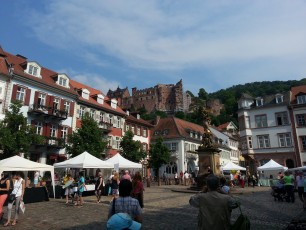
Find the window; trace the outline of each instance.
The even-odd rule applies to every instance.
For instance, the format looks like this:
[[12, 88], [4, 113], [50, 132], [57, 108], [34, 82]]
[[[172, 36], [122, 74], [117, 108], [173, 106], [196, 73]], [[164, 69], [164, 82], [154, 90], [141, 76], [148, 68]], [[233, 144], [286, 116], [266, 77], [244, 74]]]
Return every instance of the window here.
[[84, 116], [85, 112], [85, 107], [81, 106], [80, 105], [79, 113], [79, 117], [82, 118]]
[[111, 115], [109, 115], [109, 122], [112, 126], [113, 122], [112, 124], [113, 120], [113, 116]]
[[171, 149], [172, 151], [176, 151], [177, 149], [177, 144], [178, 143], [175, 142], [171, 143]]
[[140, 129], [141, 128], [137, 127], [137, 135], [140, 136]]
[[55, 125], [51, 125], [50, 130], [50, 137], [56, 137], [57, 130]]
[[257, 107], [262, 106], [263, 106], [263, 99], [261, 98], [256, 98], [256, 106], [259, 106]]
[[306, 118], [305, 114], [298, 114], [296, 115], [297, 125], [300, 126], [306, 126], [306, 120], [305, 116]]
[[60, 77], [59, 80], [59, 85], [66, 87], [67, 85], [67, 79], [66, 79], [62, 77]]
[[251, 150], [253, 148], [252, 145], [252, 137], [249, 136], [248, 139], [248, 146]]
[[276, 103], [278, 104], [283, 102], [283, 95], [278, 95], [280, 94], [276, 95]]
[[131, 128], [132, 133], [134, 134], [135, 132], [135, 127], [133, 125]]
[[276, 122], [278, 126], [283, 125], [288, 125], [289, 123], [288, 116], [287, 112], [282, 112], [280, 113], [276, 113]]
[[143, 129], [143, 137], [147, 137], [147, 130], [145, 129]]
[[42, 135], [42, 123], [41, 122], [37, 122], [35, 126], [36, 132], [36, 134], [41, 135]]
[[19, 87], [17, 87], [16, 100], [23, 101], [25, 100], [25, 92], [26, 92], [25, 88]]
[[292, 146], [291, 135], [290, 133], [284, 133], [282, 134], [278, 134], [279, 142], [279, 146], [282, 147], [290, 147]]
[[66, 139], [68, 134], [68, 127], [63, 127], [61, 131], [61, 138]]
[[95, 114], [95, 110], [91, 109], [90, 112], [90, 114], [89, 114], [91, 118], [95, 119], [94, 118]]
[[32, 76], [37, 76], [38, 68], [32, 65], [30, 65], [29, 68], [29, 74], [34, 75]]
[[142, 144], [143, 150], [143, 151], [147, 151], [147, 147], [146, 143], [144, 143]]
[[258, 128], [267, 127], [267, 116], [265, 115], [256, 115], [255, 117], [256, 127]]
[[299, 95], [301, 96], [297, 96], [297, 103], [300, 104], [305, 104], [306, 102], [306, 95]]
[[190, 132], [190, 137], [193, 138], [193, 134], [194, 133]]
[[117, 128], [120, 128], [121, 126], [121, 120], [118, 116], [117, 124]]
[[64, 103], [64, 110], [67, 112], [71, 111], [70, 110], [70, 102], [66, 101]]
[[103, 122], [105, 117], [105, 113], [104, 112], [100, 112], [99, 118], [101, 119], [99, 120]]
[[251, 128], [250, 118], [251, 117], [247, 116], [245, 118], [245, 127], [247, 128]]
[[269, 136], [270, 135], [259, 135], [261, 136], [257, 136], [258, 142], [258, 148], [268, 148], [270, 147]]
[[38, 105], [40, 105], [44, 106], [46, 102], [46, 95], [41, 93], [39, 93], [38, 98]]
[[121, 140], [120, 142], [120, 137], [116, 137], [115, 141], [116, 149], [120, 149], [120, 144]]
[[60, 99], [58, 98], [54, 98], [53, 103], [53, 109], [59, 109]]
[[129, 132], [129, 125], [128, 124], [125, 126], [127, 132], [128, 130]]
[[306, 149], [306, 136], [301, 136], [300, 138], [303, 150], [304, 152]]

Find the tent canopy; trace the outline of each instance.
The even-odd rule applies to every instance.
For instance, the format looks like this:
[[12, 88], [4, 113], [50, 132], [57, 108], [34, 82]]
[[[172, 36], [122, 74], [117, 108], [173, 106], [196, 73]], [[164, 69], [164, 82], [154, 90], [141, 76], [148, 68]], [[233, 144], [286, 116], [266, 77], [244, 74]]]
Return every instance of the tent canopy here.
[[123, 157], [118, 153], [117, 154], [105, 161], [112, 163], [119, 168], [124, 169], [131, 169], [142, 168], [142, 164], [136, 163], [128, 160]]
[[51, 173], [51, 178], [53, 186], [53, 190], [54, 198], [55, 198], [54, 176], [54, 168], [53, 166], [35, 162], [24, 158], [19, 156], [12, 156], [14, 157], [7, 158], [0, 161], [0, 173], [4, 172], [5, 171], [50, 171]]
[[262, 166], [261, 166], [257, 168], [262, 171], [275, 170], [287, 170], [288, 168], [279, 164], [273, 160], [271, 158], [271, 160]]
[[73, 158], [66, 160], [66, 161], [54, 164], [54, 167], [57, 168], [114, 168], [114, 164], [113, 163], [104, 161], [95, 157], [86, 151], [81, 154]]
[[226, 165], [222, 167], [222, 170], [226, 171], [227, 170], [246, 170], [246, 168], [240, 166], [233, 163], [234, 162], [229, 161]]

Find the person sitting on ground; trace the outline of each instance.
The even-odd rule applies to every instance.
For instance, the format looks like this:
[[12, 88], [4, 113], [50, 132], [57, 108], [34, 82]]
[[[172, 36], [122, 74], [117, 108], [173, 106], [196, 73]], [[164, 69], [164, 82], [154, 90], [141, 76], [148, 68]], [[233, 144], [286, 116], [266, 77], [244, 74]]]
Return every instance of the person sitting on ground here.
[[130, 215], [132, 219], [140, 223], [142, 223], [142, 210], [139, 204], [138, 200], [131, 197], [132, 186], [132, 182], [129, 180], [124, 179], [120, 181], [119, 188], [119, 197], [114, 199], [113, 200], [110, 205], [108, 217], [109, 218], [113, 215], [117, 213], [126, 213]]
[[199, 209], [198, 220], [198, 229], [206, 230], [217, 229], [227, 230], [230, 229], [231, 210], [238, 207], [237, 202], [230, 196], [222, 194], [217, 191], [219, 187], [219, 178], [212, 174], [210, 174], [206, 180], [208, 191], [205, 193], [199, 193], [191, 197], [189, 201], [190, 205]]

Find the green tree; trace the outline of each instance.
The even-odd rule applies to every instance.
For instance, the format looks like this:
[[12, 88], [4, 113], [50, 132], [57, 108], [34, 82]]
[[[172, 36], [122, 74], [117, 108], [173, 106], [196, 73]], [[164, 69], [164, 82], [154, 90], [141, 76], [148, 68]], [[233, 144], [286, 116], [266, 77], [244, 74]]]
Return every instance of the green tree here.
[[27, 154], [30, 148], [33, 143], [37, 143], [38, 144], [43, 142], [43, 137], [39, 136], [40, 135], [35, 134], [34, 129], [27, 124], [27, 120], [20, 111], [22, 105], [17, 101], [12, 102], [8, 111], [6, 111], [4, 120], [0, 122], [0, 147], [3, 152], [0, 156], [1, 160], [2, 159], [16, 155], [20, 153], [24, 153]]
[[139, 162], [140, 160], [145, 158], [147, 154], [146, 153], [143, 149], [143, 147], [140, 141], [134, 141], [133, 139], [134, 135], [133, 132], [129, 131], [127, 131], [123, 137], [121, 142], [120, 143], [120, 148], [122, 148], [122, 156], [134, 162]]
[[163, 139], [160, 137], [158, 137], [155, 142], [154, 144], [151, 144], [150, 151], [150, 156], [148, 162], [149, 167], [154, 169], [157, 173], [158, 183], [159, 186], [160, 184], [160, 179], [159, 170], [162, 165], [168, 163], [170, 160], [170, 152], [168, 148], [163, 144]]
[[198, 97], [203, 100], [207, 100], [208, 98], [208, 94], [205, 90], [204, 88], [200, 88], [199, 90]]
[[175, 113], [175, 117], [182, 119], [185, 119], [185, 113], [181, 111], [179, 111]]
[[94, 119], [90, 117], [88, 113], [87, 114], [86, 112], [81, 121], [81, 127], [77, 131], [72, 134], [68, 136], [68, 142], [66, 146], [66, 150], [68, 154], [71, 154], [73, 158], [74, 157], [86, 151], [95, 156], [99, 158], [101, 158], [104, 151], [106, 147], [107, 143], [106, 139], [104, 137], [103, 132], [99, 127], [97, 123]]

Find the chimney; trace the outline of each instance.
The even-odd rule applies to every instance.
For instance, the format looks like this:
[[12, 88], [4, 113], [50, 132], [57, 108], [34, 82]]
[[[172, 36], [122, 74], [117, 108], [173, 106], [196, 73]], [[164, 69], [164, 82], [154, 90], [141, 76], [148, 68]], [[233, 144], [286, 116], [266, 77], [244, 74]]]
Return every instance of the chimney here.
[[131, 115], [130, 114], [129, 110], [126, 111], [127, 116]]

